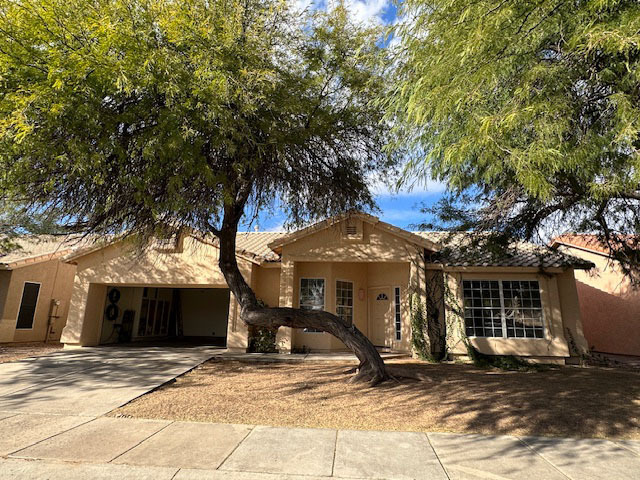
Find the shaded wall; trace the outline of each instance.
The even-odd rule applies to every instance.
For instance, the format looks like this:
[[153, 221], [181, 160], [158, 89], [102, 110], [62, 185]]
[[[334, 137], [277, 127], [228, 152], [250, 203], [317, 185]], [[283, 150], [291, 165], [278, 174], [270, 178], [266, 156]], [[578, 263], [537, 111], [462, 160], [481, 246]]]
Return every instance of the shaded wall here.
[[[1, 272], [0, 281], [0, 303], [2, 317], [0, 319], [0, 342], [22, 342], [55, 341], [59, 340], [67, 319], [76, 266], [63, 263], [59, 259], [55, 259], [17, 268], [11, 271]], [[39, 283], [40, 285], [33, 325], [32, 329], [15, 329], [25, 282]], [[52, 300], [59, 301], [59, 305], [52, 308]], [[50, 315], [52, 316], [50, 334], [48, 328]]]

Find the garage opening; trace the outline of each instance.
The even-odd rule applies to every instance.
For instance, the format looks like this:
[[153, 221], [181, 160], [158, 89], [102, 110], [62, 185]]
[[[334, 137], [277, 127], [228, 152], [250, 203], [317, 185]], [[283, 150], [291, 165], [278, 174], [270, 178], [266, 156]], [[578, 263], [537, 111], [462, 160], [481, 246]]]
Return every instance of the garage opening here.
[[153, 343], [176, 342], [211, 345], [225, 347], [226, 343], [230, 292], [228, 288], [194, 288], [130, 287], [112, 286], [107, 289], [100, 344], [139, 342], [145, 341]]

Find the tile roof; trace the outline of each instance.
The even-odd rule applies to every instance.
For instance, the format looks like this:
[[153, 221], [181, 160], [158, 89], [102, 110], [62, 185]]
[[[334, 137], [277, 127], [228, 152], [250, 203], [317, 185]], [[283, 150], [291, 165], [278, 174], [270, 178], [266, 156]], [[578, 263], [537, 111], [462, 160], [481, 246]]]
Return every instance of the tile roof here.
[[29, 235], [15, 238], [11, 241], [20, 247], [13, 250], [4, 255], [0, 255], [0, 267], [6, 269], [11, 269], [61, 257], [69, 253], [78, 247], [86, 245], [88, 240], [78, 235], [66, 235], [62, 236], [48, 235]]
[[571, 267], [581, 269], [588, 269], [593, 267], [592, 263], [576, 257], [562, 253], [549, 247], [528, 242], [515, 242], [504, 249], [492, 249], [481, 245], [481, 237], [473, 233], [456, 233], [437, 231], [415, 232], [415, 233], [429, 238], [442, 246], [442, 250], [433, 256], [434, 263], [441, 263], [447, 266], [468, 267], [523, 267], [546, 268], [562, 268]]
[[276, 262], [280, 261], [280, 256], [270, 249], [268, 245], [279, 238], [287, 235], [287, 232], [238, 232], [236, 238], [236, 251], [241, 254], [251, 257], [259, 261], [270, 262]]
[[[590, 234], [564, 234], [556, 237], [552, 240], [551, 245], [554, 248], [561, 244], [571, 246], [582, 248], [590, 250], [607, 255], [611, 253], [611, 248], [596, 235]], [[629, 247], [638, 248], [640, 241], [640, 237], [636, 235], [626, 235], [619, 237], [622, 244], [626, 243]]]
[[[507, 250], [494, 253], [486, 248], [475, 246], [471, 241], [478, 236], [470, 233], [454, 233], [435, 231], [425, 232], [406, 232], [412, 235], [416, 235], [442, 247], [442, 251], [432, 256], [434, 263], [442, 263], [448, 266], [473, 267], [483, 266], [557, 268], [571, 267], [586, 269], [593, 267], [591, 263], [573, 256], [567, 255], [548, 247], [525, 242], [521, 242], [511, 245]], [[15, 241], [22, 247], [0, 257], [0, 268], [8, 269], [60, 257], [83, 250], [94, 245], [101, 245], [93, 240], [76, 236], [43, 236], [18, 237]], [[287, 236], [289, 232], [238, 232], [236, 238], [238, 254], [243, 255], [259, 263], [279, 262], [281, 257], [268, 246], [277, 240]]]

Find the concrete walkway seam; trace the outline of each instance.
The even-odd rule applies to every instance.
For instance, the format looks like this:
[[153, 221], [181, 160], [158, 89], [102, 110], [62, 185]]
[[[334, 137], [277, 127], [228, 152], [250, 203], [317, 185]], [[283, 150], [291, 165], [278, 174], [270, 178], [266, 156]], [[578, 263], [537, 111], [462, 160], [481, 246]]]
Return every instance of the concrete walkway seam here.
[[337, 448], [338, 437], [339, 433], [339, 429], [336, 429], [335, 433], [334, 445], [332, 462], [331, 475], [333, 478], [334, 473]]
[[216, 470], [219, 470], [224, 464], [233, 454], [255, 429], [256, 425], [251, 425], [250, 429], [247, 433], [242, 439], [222, 461], [216, 468]]
[[[38, 441], [34, 443], [21, 448], [9, 454], [5, 457], [21, 458], [26, 460], [33, 459], [30, 457], [21, 457], [15, 454], [32, 447], [48, 440], [55, 437], [73, 430], [81, 426], [86, 425], [96, 420], [99, 417], [92, 417], [85, 422], [79, 424], [51, 435]], [[30, 413], [25, 415], [31, 415]], [[82, 417], [81, 415], [77, 417]]]
[[436, 449], [433, 445], [430, 438], [428, 433], [424, 431], [424, 434], [430, 447], [433, 451], [446, 477], [450, 480], [450, 476], [448, 471], [446, 467], [444, 465]]
[[568, 474], [563, 471], [547, 458], [543, 455], [531, 445], [523, 438], [519, 437], [516, 437], [520, 442], [539, 457], [541, 458], [560, 474], [570, 480], [576, 480]]
[[115, 460], [133, 449], [137, 447], [157, 434], [165, 429], [172, 424], [176, 422], [174, 421], [169, 421], [169, 423], [163, 427], [142, 440], [125, 451], [117, 455], [106, 463], [111, 463], [115, 461]]

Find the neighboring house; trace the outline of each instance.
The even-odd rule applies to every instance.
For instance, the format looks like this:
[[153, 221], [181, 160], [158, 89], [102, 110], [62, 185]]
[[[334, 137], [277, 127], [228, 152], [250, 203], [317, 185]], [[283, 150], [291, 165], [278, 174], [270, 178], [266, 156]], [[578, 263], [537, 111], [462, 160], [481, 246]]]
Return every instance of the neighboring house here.
[[[507, 255], [495, 256], [473, 250], [464, 234], [452, 240], [437, 232], [410, 233], [364, 213], [351, 212], [291, 233], [266, 232], [238, 233], [237, 257], [241, 273], [265, 305], [329, 310], [354, 323], [375, 345], [396, 351], [411, 352], [411, 304], [428, 304], [426, 281], [436, 275], [446, 284], [446, 306], [440, 314], [446, 329], [448, 349], [453, 355], [466, 355], [464, 336], [483, 353], [510, 354], [543, 361], [562, 362], [585, 348], [573, 268], [590, 268], [589, 263], [531, 244], [514, 245]], [[218, 248], [215, 239], [190, 234], [169, 243], [160, 243], [138, 255], [132, 255], [131, 246], [122, 241], [99, 247], [78, 249], [64, 258], [77, 267], [68, 320], [61, 339], [66, 345], [86, 346], [129, 340], [158, 340], [168, 337], [197, 338], [243, 352], [248, 346], [248, 330], [239, 317], [239, 308], [218, 267]], [[279, 328], [277, 343], [282, 352], [305, 348], [317, 351], [344, 350], [344, 345], [329, 334], [307, 330]], [[445, 241], [455, 248], [443, 249]]]
[[0, 257], [0, 343], [11, 342], [26, 342], [59, 341], [66, 320], [75, 272], [75, 266], [61, 261], [61, 257], [71, 252], [76, 243], [73, 239], [50, 236], [41, 236], [17, 239], [18, 248]]
[[595, 352], [640, 356], [640, 288], [633, 287], [621, 271], [619, 263], [611, 258], [608, 247], [600, 242], [595, 235], [581, 234], [567, 234], [555, 238], [552, 242], [553, 248], [594, 263], [596, 267], [589, 272], [576, 272], [576, 280], [585, 335], [589, 345]]

